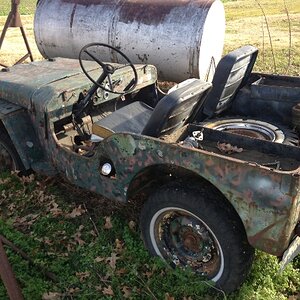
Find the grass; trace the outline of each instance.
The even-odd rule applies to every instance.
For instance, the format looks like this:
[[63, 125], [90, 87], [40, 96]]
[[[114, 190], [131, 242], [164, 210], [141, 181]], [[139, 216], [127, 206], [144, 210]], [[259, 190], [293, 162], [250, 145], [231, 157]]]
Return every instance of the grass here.
[[[27, 15], [32, 14], [34, 13], [37, 1], [35, 0], [21, 0], [20, 3], [19, 10], [22, 15]], [[1, 0], [0, 7], [0, 16], [8, 16], [6, 15], [10, 12], [11, 6], [11, 0]]]
[[[66, 299], [70, 298], [83, 299], [123, 299], [128, 298], [135, 299], [225, 299], [222, 293], [208, 291], [208, 284], [201, 281], [199, 277], [188, 272], [170, 269], [157, 258], [150, 257], [142, 243], [136, 225], [137, 208], [132, 204], [125, 206], [111, 202], [71, 186], [58, 179], [40, 178], [22, 179], [4, 173], [0, 178], [0, 209], [0, 232], [30, 256], [34, 262], [33, 266], [7, 248], [8, 255], [22, 289], [25, 299], [48, 299]], [[300, 259], [294, 261], [281, 276], [278, 272], [279, 265], [276, 258], [257, 251], [255, 263], [251, 273], [246, 282], [239, 291], [227, 296], [230, 299], [284, 299], [297, 296], [300, 289]], [[41, 268], [51, 271], [57, 278], [57, 282], [52, 281], [41, 272]], [[6, 299], [5, 287], [0, 284], [0, 299]]]
[[[225, 7], [227, 22], [226, 30], [225, 47], [224, 52], [226, 53], [244, 44], [250, 44], [256, 46], [260, 51], [255, 70], [268, 73], [272, 73], [287, 74], [300, 76], [300, 28], [299, 24], [300, 12], [300, 1], [286, 0], [276, 0], [272, 1], [264, 0], [241, 0], [239, 1], [230, 1], [225, 3]], [[269, 39], [269, 34], [270, 33], [275, 59], [276, 69], [273, 62], [272, 50]], [[290, 40], [289, 29], [291, 25], [291, 49], [289, 45]], [[288, 11], [289, 18], [288, 18], [284, 3], [285, 3]], [[290, 62], [289, 66], [289, 52], [291, 52]], [[261, 9], [257, 3], [260, 3], [263, 11]], [[267, 25], [269, 26], [269, 32], [268, 34]], [[266, 21], [263, 12], [266, 16], [267, 22]], [[290, 22], [287, 20], [290, 18]]]
[[[33, 266], [6, 247], [8, 255], [22, 289], [25, 299], [126, 299], [225, 299], [224, 295], [220, 293], [210, 294], [207, 290], [207, 284], [189, 272], [175, 271], [167, 267], [158, 259], [149, 256], [142, 243], [136, 226], [138, 210], [134, 203], [125, 206], [111, 202], [73, 187], [58, 179], [37, 178], [28, 182], [3, 173], [0, 177], [0, 232], [22, 249], [35, 261]], [[274, 68], [270, 45], [264, 17], [255, 0], [240, 0], [238, 1], [224, 1], [227, 18], [227, 27], [224, 53], [246, 44], [253, 44], [261, 50], [255, 70], [274, 73]], [[257, 251], [253, 268], [247, 280], [240, 290], [226, 297], [230, 299], [286, 299], [295, 300], [300, 298], [300, 260], [299, 255], [282, 275], [278, 274], [278, 263], [276, 258]], [[291, 65], [287, 69], [289, 48], [289, 26], [283, 0], [260, 0], [266, 14], [271, 33], [278, 73], [300, 75], [300, 1], [286, 0], [291, 22], [292, 32]], [[18, 29], [9, 29], [8, 33], [0, 53], [0, 61], [11, 65], [26, 52]], [[26, 30], [35, 59], [42, 59], [33, 40], [33, 15], [21, 16]], [[6, 0], [0, 4], [0, 27], [4, 25], [11, 1]], [[20, 9], [23, 14], [32, 14], [36, 0], [23, 0]], [[57, 276], [57, 282], [52, 281], [41, 272], [41, 268], [49, 270]], [[0, 299], [7, 299], [5, 288], [0, 284]]]
[[[42, 181], [22, 182], [15, 176], [3, 175], [1, 181], [1, 211], [0, 232], [29, 254], [36, 264], [52, 272], [58, 277], [57, 283], [45, 278], [38, 267], [31, 266], [17, 255], [8, 250], [9, 257], [21, 286], [26, 299], [38, 299], [45, 298], [47, 293], [61, 297], [76, 297], [76, 299], [107, 298], [121, 299], [125, 298], [136, 299], [164, 299], [168, 293], [180, 297], [196, 297], [207, 294], [207, 286], [195, 275], [178, 270], [172, 270], [156, 258], [150, 257], [143, 246], [134, 222], [129, 216], [133, 215], [130, 208], [107, 203], [104, 199], [89, 195], [66, 184], [60, 185], [57, 180], [46, 184]], [[5, 292], [4, 287], [0, 285], [0, 299], [5, 299]], [[77, 200], [89, 196], [89, 201]], [[193, 282], [188, 290], [183, 288]]]

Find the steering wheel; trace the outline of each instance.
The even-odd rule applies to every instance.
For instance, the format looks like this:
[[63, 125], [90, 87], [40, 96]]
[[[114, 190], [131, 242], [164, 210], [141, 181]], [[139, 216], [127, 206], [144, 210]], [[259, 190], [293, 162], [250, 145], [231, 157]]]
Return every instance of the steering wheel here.
[[[92, 83], [94, 83], [95, 87], [99, 88], [107, 92], [122, 95], [129, 92], [133, 91], [136, 86], [138, 81], [138, 77], [137, 72], [135, 67], [126, 55], [118, 49], [114, 47], [107, 44], [99, 43], [90, 43], [82, 48], [79, 54], [79, 61], [81, 68], [83, 72]], [[97, 58], [91, 50], [92, 47], [101, 47], [108, 48], [118, 53], [122, 57], [126, 60], [126, 64], [119, 67], [114, 67], [112, 64], [106, 63]], [[111, 76], [113, 74], [118, 70], [128, 67], [129, 65], [133, 72], [133, 78], [125, 88], [121, 91], [115, 91]], [[98, 79], [94, 80], [88, 73], [83, 63], [83, 56], [86, 54], [93, 60], [99, 64], [102, 68], [102, 73]], [[107, 77], [108, 87], [104, 86], [103, 83]]]

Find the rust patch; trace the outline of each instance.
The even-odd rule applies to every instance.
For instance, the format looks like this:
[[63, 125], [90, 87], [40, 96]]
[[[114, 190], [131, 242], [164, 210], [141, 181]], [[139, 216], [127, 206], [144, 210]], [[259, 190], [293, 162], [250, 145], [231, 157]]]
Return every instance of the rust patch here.
[[[282, 254], [282, 249], [286, 249], [288, 242], [285, 237], [279, 238], [279, 240], [286, 244], [283, 248], [278, 251], [278, 249], [274, 246], [276, 245], [276, 241], [269, 238], [268, 237], [268, 231], [272, 230], [272, 228], [275, 228], [279, 223], [284, 222], [284, 219], [281, 219], [276, 222], [275, 223], [268, 226], [253, 236], [248, 236], [249, 243], [255, 245], [260, 245], [262, 249], [268, 249], [268, 251], [274, 255], [279, 256], [283, 255]], [[284, 233], [281, 234], [284, 235]]]
[[115, 6], [115, 10], [120, 9], [120, 13], [119, 17], [121, 22], [128, 23], [126, 24], [136, 22], [149, 25], [156, 25], [160, 24], [171, 11], [175, 8], [187, 6], [192, 6], [196, 8], [201, 8], [205, 9], [210, 7], [214, 1], [212, 0], [174, 0], [163, 2], [160, 0], [155, 0], [150, 3], [143, 0], [111, 0], [62, 0], [63, 3], [70, 3], [87, 6], [94, 5], [104, 5]]
[[228, 129], [225, 131], [239, 135], [246, 136], [246, 137], [250, 137], [263, 140], [268, 140], [266, 136], [256, 131], [247, 129]]
[[88, 6], [91, 5], [100, 5], [98, 4], [107, 5], [115, 5], [119, 3], [121, 1], [119, 0], [62, 0], [63, 3], [70, 3], [82, 5]]
[[204, 1], [196, 0], [198, 1], [193, 0], [169, 1], [164, 2], [156, 0], [152, 1], [150, 6], [146, 1], [136, 0], [134, 1], [124, 1], [121, 7], [120, 14], [120, 21], [125, 23], [129, 23], [136, 22], [145, 24], [150, 25], [158, 25], [163, 22], [165, 18], [169, 15], [172, 10], [176, 8], [185, 6], [204, 7], [202, 8], [210, 7], [213, 1], [209, 0]]

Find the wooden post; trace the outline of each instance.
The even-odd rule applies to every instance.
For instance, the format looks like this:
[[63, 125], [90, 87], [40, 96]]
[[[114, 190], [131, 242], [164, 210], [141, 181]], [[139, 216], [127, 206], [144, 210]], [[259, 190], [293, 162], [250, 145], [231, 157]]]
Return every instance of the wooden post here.
[[14, 275], [11, 265], [10, 265], [5, 251], [3, 245], [1, 237], [0, 239], [0, 275], [8, 294], [9, 298], [12, 300], [22, 300], [24, 299], [20, 288]]
[[[33, 60], [33, 56], [28, 42], [24, 28], [22, 24], [22, 23], [21, 19], [18, 7], [19, 9], [20, 0], [11, 0], [11, 10], [9, 14], [7, 19], [0, 37], [0, 51], [8, 28], [20, 28], [21, 33], [27, 50], [27, 54], [26, 54], [15, 63], [16, 64], [22, 63], [24, 61], [29, 57], [32, 62]], [[0, 65], [4, 67], [8, 67], [7, 66], [3, 64], [0, 61]]]

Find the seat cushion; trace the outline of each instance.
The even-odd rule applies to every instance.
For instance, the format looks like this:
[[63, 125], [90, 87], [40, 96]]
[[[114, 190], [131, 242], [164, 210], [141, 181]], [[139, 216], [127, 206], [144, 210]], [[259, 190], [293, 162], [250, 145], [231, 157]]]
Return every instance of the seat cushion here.
[[116, 132], [127, 132], [141, 134], [150, 117], [152, 113], [153, 109], [149, 106], [142, 102], [134, 102], [117, 110], [108, 116], [94, 123], [92, 129], [93, 134], [95, 134], [103, 138], [105, 138]]

